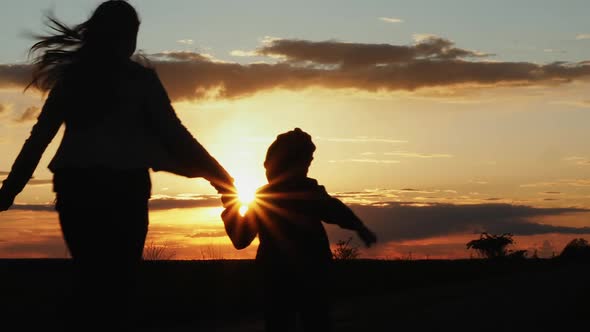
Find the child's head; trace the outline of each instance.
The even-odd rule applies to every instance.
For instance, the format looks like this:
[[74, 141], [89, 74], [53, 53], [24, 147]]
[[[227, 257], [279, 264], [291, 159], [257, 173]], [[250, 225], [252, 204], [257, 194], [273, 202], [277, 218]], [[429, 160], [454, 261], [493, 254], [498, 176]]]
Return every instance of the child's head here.
[[267, 151], [266, 158], [264, 164], [266, 171], [266, 175], [269, 182], [277, 182], [289, 178], [306, 176], [313, 157], [313, 153], [316, 147], [313, 143], [310, 135], [304, 132], [300, 128], [295, 128], [294, 130], [278, 135], [276, 139], [270, 146]]

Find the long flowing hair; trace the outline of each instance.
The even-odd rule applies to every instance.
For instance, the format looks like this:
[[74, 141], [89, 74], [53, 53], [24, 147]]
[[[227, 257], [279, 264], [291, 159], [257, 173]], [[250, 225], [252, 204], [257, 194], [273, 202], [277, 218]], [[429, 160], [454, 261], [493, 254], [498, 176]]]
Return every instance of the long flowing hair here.
[[33, 68], [32, 79], [26, 89], [32, 86], [42, 91], [48, 91], [59, 81], [63, 78], [67, 70], [71, 65], [86, 59], [93, 59], [106, 60], [123, 56], [129, 57], [135, 49], [135, 41], [140, 22], [137, 13], [133, 7], [124, 0], [108, 0], [99, 5], [88, 20], [80, 24], [71, 27], [59, 20], [51, 13], [46, 15], [46, 25], [51, 31], [50, 35], [34, 36], [38, 41], [29, 49], [29, 55], [32, 59]]

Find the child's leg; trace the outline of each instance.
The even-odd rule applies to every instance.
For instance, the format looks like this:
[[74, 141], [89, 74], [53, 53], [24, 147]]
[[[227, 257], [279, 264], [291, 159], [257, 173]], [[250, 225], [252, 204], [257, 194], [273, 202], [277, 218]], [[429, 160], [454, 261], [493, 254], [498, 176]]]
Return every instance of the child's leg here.
[[296, 315], [294, 303], [295, 303], [293, 288], [292, 279], [288, 273], [283, 273], [282, 268], [266, 268], [264, 272], [263, 282], [264, 292], [263, 301], [265, 320], [265, 332], [288, 332], [295, 331], [296, 323]]
[[331, 307], [326, 297], [321, 295], [320, 296], [316, 296], [308, 298], [307, 303], [302, 303], [300, 314], [303, 331], [308, 332], [328, 332], [332, 331], [332, 322]]
[[318, 264], [320, 265], [308, 267], [307, 273], [301, 280], [299, 289], [297, 293], [298, 297], [298, 305], [303, 331], [308, 332], [328, 332], [332, 331], [331, 291], [329, 284], [321, 281], [317, 276], [323, 276], [323, 278], [330, 280], [331, 267], [330, 264]]

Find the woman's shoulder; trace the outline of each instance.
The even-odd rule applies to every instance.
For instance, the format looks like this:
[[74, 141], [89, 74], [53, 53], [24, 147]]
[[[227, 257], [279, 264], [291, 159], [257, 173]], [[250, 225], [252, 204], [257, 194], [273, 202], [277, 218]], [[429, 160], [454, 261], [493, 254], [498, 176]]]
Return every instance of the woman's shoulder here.
[[137, 75], [143, 76], [144, 78], [148, 79], [152, 78], [157, 75], [154, 68], [148, 64], [138, 61], [130, 59], [130, 60], [131, 61], [127, 62], [127, 67], [129, 71]]

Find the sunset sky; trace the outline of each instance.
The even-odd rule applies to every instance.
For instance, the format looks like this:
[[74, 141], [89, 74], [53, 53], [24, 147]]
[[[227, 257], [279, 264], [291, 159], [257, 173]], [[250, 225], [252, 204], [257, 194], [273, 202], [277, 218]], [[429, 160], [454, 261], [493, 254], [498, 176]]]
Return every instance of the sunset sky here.
[[[380, 245], [362, 252], [363, 257], [394, 258], [449, 258], [470, 257], [464, 245], [483, 231], [514, 234], [517, 249], [526, 249], [548, 258], [576, 236], [590, 238], [590, 28], [588, 1], [499, 0], [493, 1], [393, 1], [257, 1], [132, 0], [142, 19], [137, 46], [156, 68], [184, 124], [236, 179], [239, 189], [251, 190], [266, 183], [262, 163], [267, 147], [279, 133], [299, 127], [311, 134], [317, 147], [310, 172], [329, 192], [347, 202], [378, 236]], [[26, 51], [33, 42], [29, 34], [43, 32], [43, 14], [49, 9], [68, 24], [82, 23], [101, 0], [3, 0], [0, 15], [0, 156], [0, 176], [5, 177], [43, 105], [43, 96], [32, 90], [22, 93], [30, 77]], [[208, 182], [152, 172], [153, 191], [148, 242], [167, 246], [179, 259], [254, 258], [255, 245], [240, 252], [232, 248], [220, 218], [221, 204]], [[61, 132], [48, 148], [34, 176], [11, 210], [0, 214], [0, 257], [65, 257], [66, 251], [52, 204], [51, 172], [46, 168], [61, 138]], [[355, 234], [329, 226], [332, 243]]]

